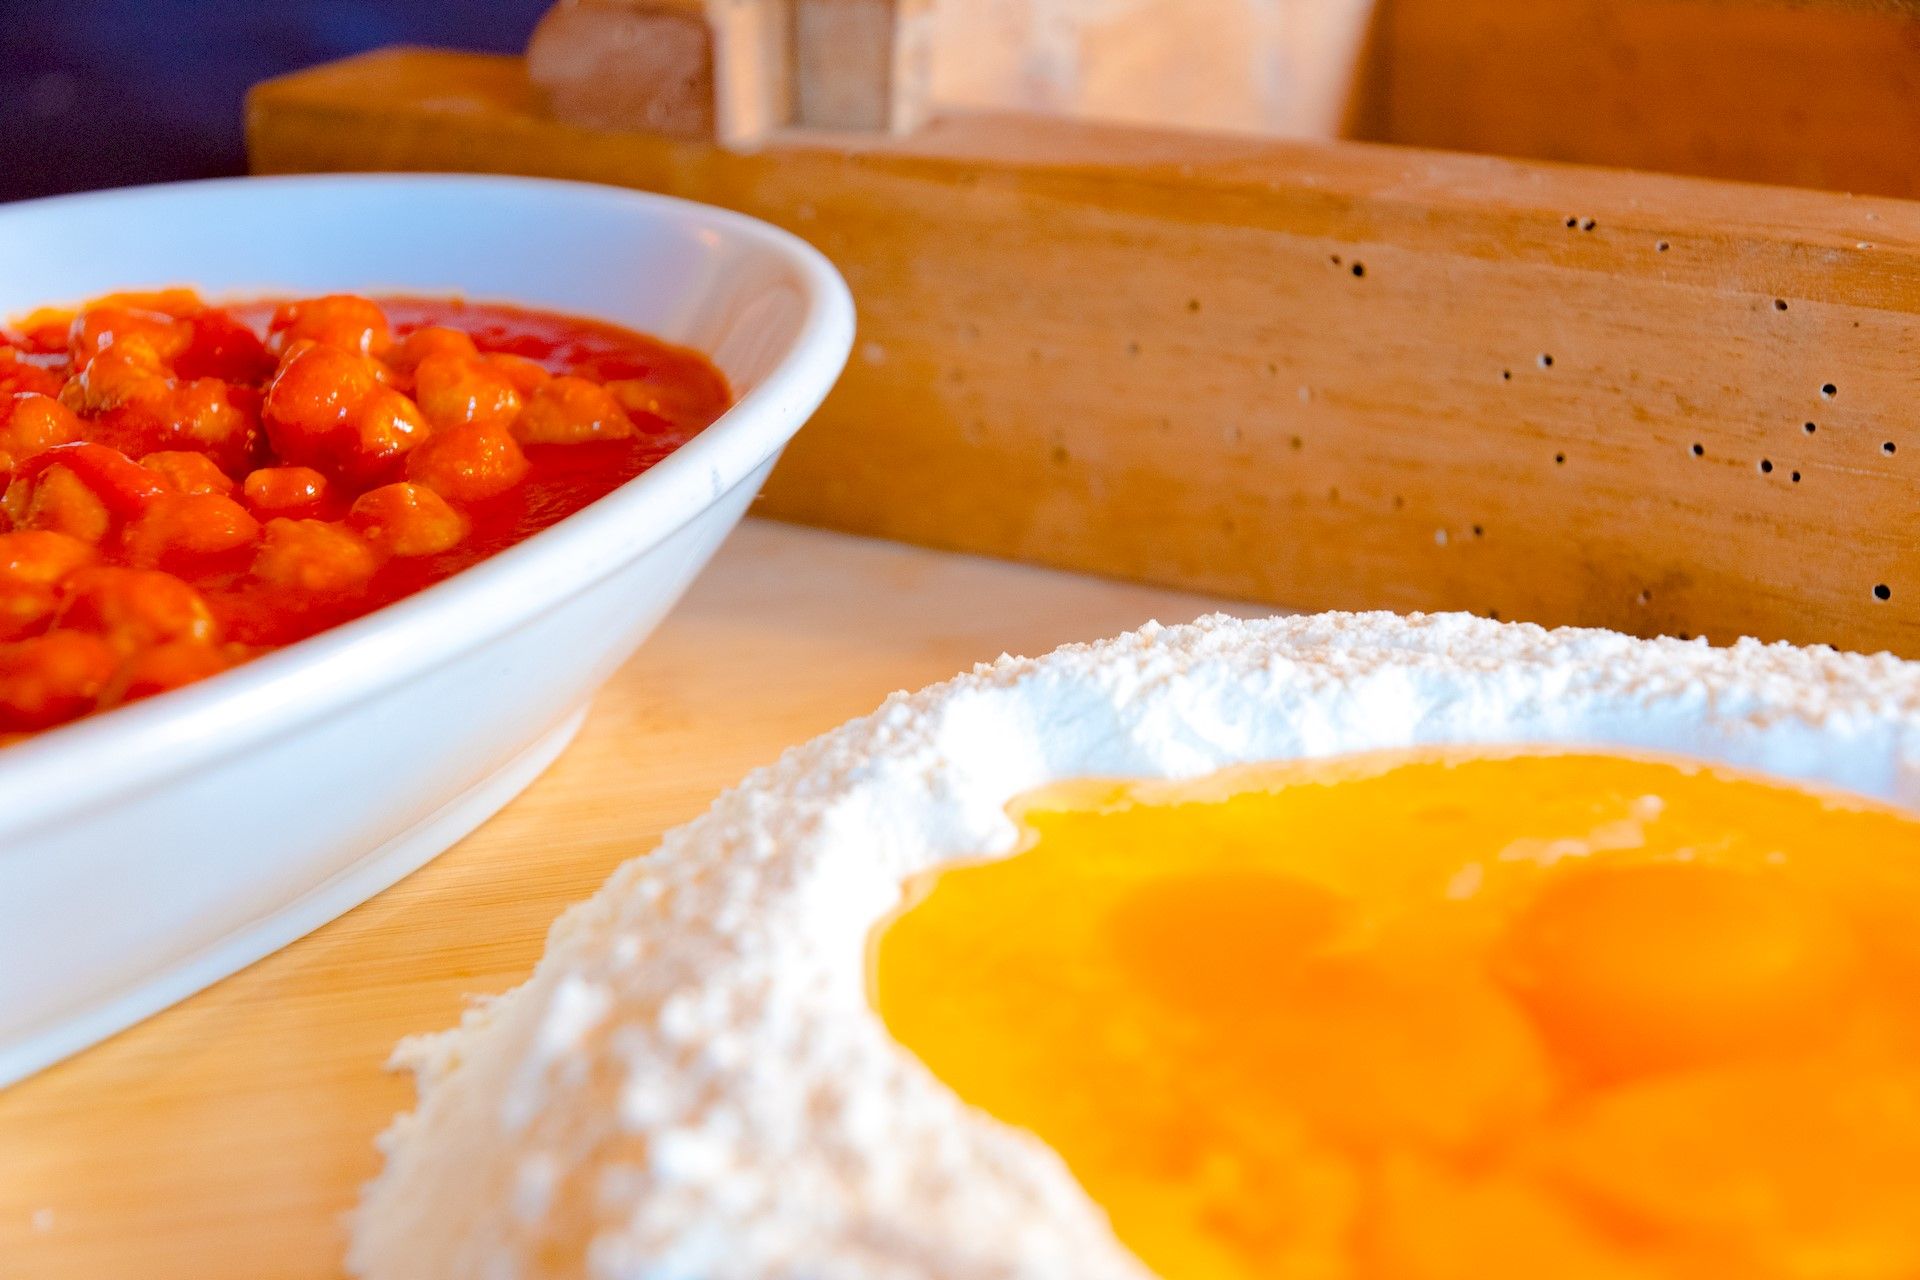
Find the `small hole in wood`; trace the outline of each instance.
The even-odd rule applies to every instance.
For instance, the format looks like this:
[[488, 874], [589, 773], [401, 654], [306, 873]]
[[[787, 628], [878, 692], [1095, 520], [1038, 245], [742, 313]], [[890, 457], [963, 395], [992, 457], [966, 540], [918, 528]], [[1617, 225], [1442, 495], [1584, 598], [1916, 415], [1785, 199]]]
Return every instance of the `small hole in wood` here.
[[1883, 602], [1889, 600], [1891, 595], [1890, 587], [1886, 584], [1876, 584], [1873, 588], [1873, 594], [1876, 599]]
[[1563, 465], [1566, 460], [1566, 454], [1563, 452], [1557, 452], [1554, 457], [1555, 465]]
[[1650, 603], [1652, 596], [1651, 590], [1646, 589], [1642, 589], [1638, 594], [1635, 601], [1640, 605], [1644, 606]]
[[1885, 441], [1881, 446], [1881, 450], [1884, 455], [1890, 456], [1896, 453], [1896, 443], [1891, 441]]
[[1803, 432], [1810, 435], [1817, 431], [1817, 424], [1811, 421], [1803, 423]]
[[1501, 621], [1501, 614], [1497, 609], [1489, 608], [1487, 612], [1487, 616], [1490, 620]]
[[1572, 229], [1576, 227], [1578, 223], [1578, 219], [1573, 216], [1569, 216], [1564, 219], [1564, 224], [1567, 228]]
[[1786, 300], [1777, 297], [1773, 302], [1774, 310], [1782, 312], [1788, 310], [1788, 304]]
[[1597, 224], [1595, 220], [1589, 217], [1582, 220], [1580, 226], [1581, 231], [1590, 232], [1595, 230]]
[[1483, 525], [1475, 523], [1471, 527], [1472, 536], [1477, 537], [1483, 537], [1485, 532]]
[[1826, 383], [1821, 386], [1820, 393], [1823, 398], [1830, 399], [1837, 395], [1837, 386], [1832, 383]]
[[1366, 269], [1364, 263], [1357, 261], [1352, 264], [1350, 269], [1353, 276], [1359, 278], [1364, 277], [1366, 273]]
[[1330, 256], [1331, 265], [1338, 266], [1342, 265], [1342, 257], [1338, 254], [1334, 254]]
[[1510, 381], [1512, 378], [1512, 372], [1508, 369], [1503, 369], [1500, 376], [1503, 381]]
[[1802, 478], [1802, 473], [1797, 470], [1790, 472], [1790, 481], [1796, 484], [1800, 483]]
[[1541, 368], [1551, 368], [1554, 363], [1554, 359], [1552, 355], [1548, 353], [1541, 353], [1537, 358], [1537, 362]]
[[1763, 458], [1759, 462], [1758, 466], [1761, 473], [1766, 474], [1771, 473], [1774, 468], [1772, 462], [1768, 459]]
[[1690, 445], [1690, 452], [1695, 457], [1700, 457], [1704, 455], [1704, 446], [1697, 442]]
[[1655, 247], [1657, 252], [1666, 253], [1670, 248], [1670, 243], [1664, 239], [1656, 242]]

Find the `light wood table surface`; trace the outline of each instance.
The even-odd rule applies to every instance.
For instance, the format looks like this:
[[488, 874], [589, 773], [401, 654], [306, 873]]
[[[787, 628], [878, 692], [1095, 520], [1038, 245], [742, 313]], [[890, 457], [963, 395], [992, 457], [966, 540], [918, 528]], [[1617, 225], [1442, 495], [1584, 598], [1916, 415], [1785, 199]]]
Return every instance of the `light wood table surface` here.
[[750, 520], [670, 619], [602, 695], [578, 740], [518, 801], [432, 864], [311, 936], [100, 1046], [0, 1093], [0, 1276], [7, 1280], [274, 1280], [341, 1275], [342, 1215], [378, 1163], [373, 1138], [411, 1099], [407, 1081], [382, 1069], [399, 1037], [453, 1024], [470, 994], [499, 992], [523, 979], [540, 953], [546, 928], [565, 906], [590, 894], [619, 862], [650, 849], [664, 830], [698, 815], [717, 793], [791, 746], [871, 709], [890, 691], [937, 681], [1002, 652], [1031, 653], [1132, 628], [1150, 619], [1182, 622], [1225, 603], [1207, 598]]

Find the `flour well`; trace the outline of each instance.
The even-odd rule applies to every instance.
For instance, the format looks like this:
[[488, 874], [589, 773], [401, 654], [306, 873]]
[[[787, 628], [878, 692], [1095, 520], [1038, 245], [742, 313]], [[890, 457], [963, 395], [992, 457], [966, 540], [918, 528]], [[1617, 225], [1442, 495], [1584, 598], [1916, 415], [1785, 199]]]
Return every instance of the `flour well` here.
[[1241, 762], [1431, 743], [1550, 742], [1637, 747], [1706, 757], [1913, 804], [1920, 796], [1920, 667], [1893, 659], [1743, 642], [1730, 648], [1488, 622], [1467, 616], [1329, 615], [1253, 622], [1217, 617], [1025, 660], [1006, 659], [884, 706], [757, 772], [555, 924], [546, 955], [527, 984], [474, 1010], [458, 1029], [403, 1045], [400, 1058], [418, 1072], [421, 1102], [384, 1139], [389, 1162], [355, 1218], [351, 1265], [369, 1280], [510, 1280], [583, 1275], [605, 1280], [860, 1280], [1142, 1277], [1059, 1159], [1039, 1141], [967, 1107], [889, 1037], [865, 998], [865, 948], [870, 928], [898, 904], [902, 881], [954, 859], [1010, 849], [1017, 833], [1003, 806], [1023, 791], [1078, 776], [1187, 777]]

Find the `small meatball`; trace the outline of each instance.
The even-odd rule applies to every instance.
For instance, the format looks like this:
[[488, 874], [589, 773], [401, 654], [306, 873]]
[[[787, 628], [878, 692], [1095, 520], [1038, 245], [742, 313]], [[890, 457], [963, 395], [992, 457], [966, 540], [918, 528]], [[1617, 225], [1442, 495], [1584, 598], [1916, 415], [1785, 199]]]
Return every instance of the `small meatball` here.
[[220, 467], [239, 469], [253, 452], [259, 436], [257, 393], [212, 378], [203, 378], [177, 388], [165, 412], [165, 426], [168, 442], [185, 445], [208, 453]]
[[406, 371], [414, 371], [428, 356], [447, 355], [469, 359], [477, 358], [479, 353], [472, 339], [465, 333], [454, 329], [436, 326], [430, 326], [413, 331], [400, 340], [392, 356], [392, 361], [396, 367]]
[[234, 480], [206, 454], [193, 451], [161, 451], [146, 455], [139, 460], [140, 465], [161, 475], [175, 491], [185, 494], [210, 494], [231, 495], [235, 488]]
[[404, 394], [383, 386], [361, 401], [352, 412], [348, 425], [351, 433], [336, 462], [337, 469], [344, 477], [360, 485], [375, 482], [397, 472], [402, 456], [428, 437], [429, 427], [416, 404]]
[[0, 579], [49, 586], [55, 585], [72, 573], [98, 561], [98, 551], [86, 542], [57, 532], [33, 530], [0, 534]]
[[68, 349], [75, 365], [86, 364], [111, 347], [136, 340], [149, 347], [162, 360], [169, 361], [187, 348], [192, 338], [191, 327], [160, 311], [110, 304], [87, 309], [74, 318], [69, 332]]
[[0, 352], [0, 396], [10, 396], [25, 393], [34, 393], [56, 398], [66, 380], [64, 375], [52, 369], [18, 359], [11, 350]]
[[416, 369], [414, 394], [423, 415], [434, 428], [441, 429], [473, 423], [509, 426], [520, 411], [522, 401], [520, 393], [503, 373], [480, 360], [448, 354], [433, 354], [422, 361]]
[[43, 394], [27, 392], [14, 395], [10, 401], [0, 401], [0, 469], [11, 469], [19, 463], [52, 447], [81, 439], [84, 428], [82, 421], [57, 400]]
[[25, 323], [18, 346], [25, 352], [46, 356], [67, 356], [69, 351], [69, 336], [71, 329], [71, 315], [57, 318], [31, 318]]
[[169, 573], [154, 570], [101, 566], [79, 570], [64, 582], [62, 605], [55, 619], [56, 629], [85, 632], [103, 637], [121, 654], [176, 640], [216, 641], [218, 627], [204, 599], [191, 586]]
[[252, 576], [263, 583], [311, 595], [348, 593], [363, 588], [379, 567], [380, 559], [376, 549], [343, 525], [315, 520], [293, 520], [281, 518], [268, 521], [252, 567]]
[[89, 442], [75, 442], [46, 449], [16, 468], [0, 506], [16, 528], [51, 528], [96, 542], [117, 522], [137, 516], [149, 502], [169, 491], [165, 481], [112, 448]]
[[631, 416], [656, 418], [670, 425], [698, 428], [710, 424], [727, 405], [728, 395], [724, 386], [715, 385], [717, 380], [710, 375], [705, 377], [685, 376], [669, 378], [637, 378], [607, 382], [607, 390]]
[[207, 309], [194, 314], [189, 321], [190, 341], [170, 362], [178, 377], [190, 380], [209, 378], [240, 384], [258, 384], [271, 375], [275, 367], [276, 360], [253, 330], [223, 310]]
[[526, 476], [529, 464], [519, 444], [508, 431], [494, 426], [475, 424], [437, 432], [407, 455], [407, 478], [430, 489], [454, 503], [474, 503], [501, 495], [516, 486]]
[[503, 353], [490, 353], [483, 357], [483, 362], [490, 368], [502, 374], [521, 393], [523, 400], [552, 380], [554, 376], [547, 368], [536, 361], [524, 357]]
[[384, 353], [392, 342], [388, 319], [377, 304], [366, 298], [350, 295], [330, 295], [317, 298], [286, 303], [277, 309], [269, 324], [269, 343], [278, 351], [284, 352], [294, 343], [303, 339], [362, 356], [378, 356]]
[[372, 544], [393, 556], [416, 556], [436, 554], [453, 548], [467, 535], [467, 520], [433, 490], [413, 483], [395, 483], [367, 491], [353, 503], [347, 522]]
[[97, 551], [87, 543], [58, 533], [43, 531], [21, 531], [0, 535], [0, 642], [18, 639], [44, 631], [58, 608], [58, 584], [69, 574], [97, 560]]
[[524, 444], [568, 444], [629, 438], [635, 433], [631, 419], [604, 387], [583, 378], [560, 376], [554, 378], [531, 395], [513, 426], [514, 435]]
[[355, 409], [380, 387], [372, 360], [313, 342], [290, 352], [282, 361], [267, 390], [262, 413], [263, 426], [276, 454], [290, 463], [327, 469], [338, 438]]
[[278, 466], [258, 469], [247, 475], [242, 486], [243, 496], [248, 506], [261, 518], [284, 517], [295, 519], [313, 518], [322, 514], [329, 500], [330, 485], [325, 475], [309, 467], [297, 466]]
[[58, 594], [52, 586], [28, 581], [0, 578], [0, 642], [22, 639], [45, 631], [57, 610]]
[[208, 561], [249, 547], [261, 537], [261, 526], [254, 516], [230, 497], [219, 493], [172, 494], [151, 504], [141, 516], [128, 524], [122, 534], [122, 546], [128, 562], [140, 568], [160, 567], [175, 572], [211, 569]]
[[104, 499], [68, 466], [55, 464], [33, 477], [17, 477], [6, 490], [4, 506], [16, 529], [53, 531], [93, 545], [104, 540], [112, 528], [113, 517]]
[[136, 335], [121, 339], [102, 349], [83, 363], [76, 360], [77, 373], [62, 388], [59, 399], [75, 413], [91, 415], [130, 406], [147, 407], [157, 411], [171, 398], [175, 383], [155, 345], [145, 337]]
[[234, 665], [233, 655], [224, 647], [189, 640], [172, 642], [136, 652], [127, 658], [101, 692], [99, 703], [104, 708], [135, 701], [191, 684], [226, 670]]
[[103, 638], [82, 632], [55, 632], [0, 646], [0, 731], [32, 732], [72, 720], [93, 710], [101, 689], [112, 676], [119, 656]]
[[411, 396], [412, 379], [410, 374], [397, 368], [384, 360], [375, 358], [369, 361], [377, 383], [382, 387], [390, 388]]

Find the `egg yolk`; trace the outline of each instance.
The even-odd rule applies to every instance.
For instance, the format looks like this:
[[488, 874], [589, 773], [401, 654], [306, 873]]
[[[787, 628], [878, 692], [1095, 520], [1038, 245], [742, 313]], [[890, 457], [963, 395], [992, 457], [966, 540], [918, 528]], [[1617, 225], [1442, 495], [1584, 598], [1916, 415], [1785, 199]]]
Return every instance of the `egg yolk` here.
[[1377, 1280], [1568, 1278], [1912, 1280], [1920, 1260], [1920, 821], [1886, 806], [1687, 761], [1615, 753], [1518, 750], [1385, 753], [1244, 768], [1190, 783], [1070, 783], [1028, 796], [1014, 808], [1028, 839], [1014, 856], [955, 865], [907, 886], [904, 906], [873, 938], [872, 1001], [894, 1036], [970, 1103], [1052, 1146], [1144, 1264], [1166, 1278], [1314, 1277]]

